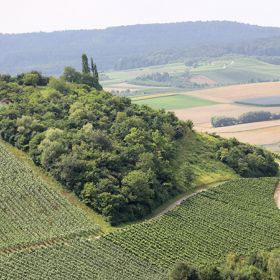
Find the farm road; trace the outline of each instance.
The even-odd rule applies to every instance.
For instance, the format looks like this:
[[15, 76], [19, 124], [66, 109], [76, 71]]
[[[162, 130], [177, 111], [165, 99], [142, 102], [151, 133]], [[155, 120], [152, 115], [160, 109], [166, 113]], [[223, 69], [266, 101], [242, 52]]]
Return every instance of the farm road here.
[[155, 218], [156, 218], [161, 216], [171, 211], [184, 202], [190, 198], [210, 188], [216, 187], [228, 181], [219, 181], [221, 182], [216, 182], [205, 185], [200, 188], [199, 188], [194, 192], [190, 194], [187, 194], [174, 202], [170, 204], [160, 212], [156, 215], [152, 217]]

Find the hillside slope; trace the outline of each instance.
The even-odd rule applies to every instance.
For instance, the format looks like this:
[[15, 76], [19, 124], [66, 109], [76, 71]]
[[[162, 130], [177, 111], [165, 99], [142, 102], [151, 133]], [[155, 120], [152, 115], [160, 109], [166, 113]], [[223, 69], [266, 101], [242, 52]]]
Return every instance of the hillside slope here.
[[280, 242], [279, 225], [279, 212], [273, 200], [273, 193], [277, 182], [276, 178], [263, 179], [243, 179], [235, 180], [194, 196], [173, 211], [159, 218], [136, 225], [129, 226], [122, 230], [97, 238], [86, 236], [74, 238], [53, 244], [47, 244], [43, 247], [28, 249], [23, 249], [11, 252], [0, 253], [0, 278], [8, 280], [17, 279], [48, 279], [56, 280], [63, 279], [100, 280], [123, 279], [151, 280], [168, 279], [168, 273], [178, 261], [188, 262], [199, 267], [221, 264], [229, 252], [247, 255], [252, 252], [278, 247]]
[[146, 260], [157, 266], [169, 269], [177, 262], [187, 262], [199, 266], [215, 265], [223, 261], [225, 256], [231, 252], [246, 254], [265, 249], [279, 247], [280, 241], [279, 211], [273, 199], [274, 192], [277, 182], [277, 178], [266, 178], [262, 179], [240, 179], [231, 181], [198, 194], [190, 198], [181, 206], [159, 218], [129, 227], [121, 231], [105, 236], [106, 239], [139, 256], [145, 256]]
[[[111, 94], [81, 85], [69, 83], [51, 78], [49, 85], [37, 87], [20, 85], [15, 77], [13, 82], [1, 82], [0, 98], [11, 100], [10, 104], [2, 106], [0, 112], [0, 136], [4, 140], [28, 153], [34, 162], [51, 174], [66, 188], [76, 194], [84, 203], [103, 216], [113, 225], [144, 219], [160, 206], [176, 196], [200, 185], [226, 180], [237, 176], [231, 169], [221, 162], [224, 157], [218, 160], [217, 153], [222, 140], [211, 136], [200, 136], [193, 132], [191, 121], [181, 122], [173, 113], [162, 110], [154, 110], [146, 106], [139, 106], [131, 103], [130, 99], [113, 96]], [[222, 153], [233, 166], [238, 166], [237, 172], [249, 170], [243, 174], [250, 174], [250, 169], [258, 170], [258, 176], [274, 176], [278, 170], [272, 155], [252, 147], [246, 147], [234, 142], [227, 142]], [[242, 162], [233, 157], [237, 152], [242, 158]]]
[[82, 210], [76, 207], [40, 178], [24, 163], [17, 159], [5, 146], [1, 141], [0, 143], [0, 180], [1, 204], [0, 229], [1, 233], [0, 238], [0, 251], [10, 248], [17, 248], [17, 246], [30, 246], [34, 244], [42, 243], [68, 236], [73, 236], [88, 233], [95, 234], [95, 225], [85, 214]]
[[183, 23], [163, 24], [154, 24], [130, 26], [110, 28], [103, 30], [90, 30], [70, 31], [46, 33], [35, 33], [14, 35], [10, 34], [0, 35], [0, 72], [17, 73], [36, 69], [48, 74], [60, 74], [65, 65], [78, 66], [79, 62], [78, 58], [82, 52], [87, 52], [95, 56], [100, 69], [112, 69], [114, 65], [124, 58], [137, 55], [158, 51], [172, 49], [198, 48], [203, 45], [207, 46], [239, 43], [244, 41], [275, 36], [280, 36], [280, 28], [274, 28], [255, 26], [233, 22], [187, 22]]
[[[0, 141], [0, 206], [1, 210], [0, 221], [0, 279], [24, 279], [28, 280], [35, 279], [91, 279], [106, 280], [118, 278], [125, 279], [141, 279], [146, 280], [150, 279], [159, 280], [165, 277], [165, 271], [150, 264], [106, 240], [98, 240], [103, 231], [99, 231], [100, 225], [95, 225], [93, 215], [88, 213], [72, 195], [65, 194], [61, 187], [50, 184], [51, 178], [46, 177], [24, 158], [21, 157], [21, 152]], [[127, 262], [120, 271], [120, 266], [125, 258]]]

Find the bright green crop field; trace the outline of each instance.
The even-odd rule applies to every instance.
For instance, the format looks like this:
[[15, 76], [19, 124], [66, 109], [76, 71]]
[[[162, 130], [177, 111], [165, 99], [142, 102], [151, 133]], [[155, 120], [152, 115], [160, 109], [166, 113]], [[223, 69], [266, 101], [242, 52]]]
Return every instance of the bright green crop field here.
[[140, 100], [134, 101], [135, 104], [144, 105], [146, 105], [156, 109], [164, 109], [168, 110], [173, 109], [180, 109], [196, 107], [207, 106], [216, 104], [218, 104], [212, 101], [200, 98], [186, 95], [182, 95], [178, 94], [178, 95], [163, 96], [159, 97], [154, 97], [149, 99], [147, 98]]
[[225, 57], [201, 65], [198, 67], [192, 70], [192, 74], [196, 74], [205, 76], [219, 84], [230, 84], [247, 83], [251, 80], [256, 82], [259, 80], [267, 80], [280, 79], [280, 66], [267, 63], [256, 59], [252, 57]]

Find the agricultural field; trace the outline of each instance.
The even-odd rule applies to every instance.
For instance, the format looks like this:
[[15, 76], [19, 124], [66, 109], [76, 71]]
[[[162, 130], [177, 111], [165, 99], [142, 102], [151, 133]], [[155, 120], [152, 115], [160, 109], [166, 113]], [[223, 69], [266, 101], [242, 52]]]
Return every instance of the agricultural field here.
[[8, 250], [0, 250], [0, 279], [10, 280], [17, 279], [44, 279], [48, 280], [77, 279], [109, 280], [114, 279], [167, 280], [168, 271], [179, 261], [187, 261], [199, 267], [211, 264], [217, 264], [222, 261], [227, 253], [232, 252], [247, 254], [252, 251], [276, 247], [280, 243], [279, 212], [273, 199], [277, 178], [264, 178], [262, 179], [239, 179], [228, 182], [197, 194], [189, 199], [172, 211], [160, 217], [155, 218], [142, 223], [131, 225], [109, 234], [101, 236], [88, 232], [73, 236], [65, 236], [58, 239], [32, 245], [19, 247]]
[[[131, 96], [138, 95], [160, 93], [170, 91], [171, 88], [161, 86], [161, 87], [152, 85], [148, 86], [139, 85], [135, 85], [135, 79], [140, 76], [150, 75], [157, 73], [162, 73], [166, 72], [172, 76], [177, 76], [182, 75], [185, 71], [190, 71], [191, 76], [190, 81], [195, 84], [202, 85], [208, 85], [210, 88], [223, 85], [231, 85], [238, 84], [255, 83], [259, 81], [274, 81], [280, 79], [280, 66], [267, 63], [252, 57], [234, 56], [226, 56], [220, 58], [200, 60], [196, 67], [191, 67], [187, 66], [183, 63], [177, 63], [147, 67], [118, 71], [112, 71], [103, 73], [108, 78], [104, 80], [103, 79], [102, 84], [106, 91], [125, 91], [129, 90]], [[184, 92], [184, 89], [176, 87], [172, 88], [173, 93], [179, 93]], [[195, 88], [192, 90], [200, 90]]]
[[211, 100], [223, 103], [233, 103], [238, 101], [242, 99], [257, 98], [267, 97], [274, 96], [280, 96], [280, 82], [269, 82], [265, 83], [258, 83], [248, 84], [234, 85], [214, 88], [208, 89], [200, 90], [192, 92], [186, 94], [191, 95], [197, 96]]
[[149, 106], [155, 109], [164, 109], [168, 110], [184, 108], [200, 107], [205, 106], [209, 106], [215, 104], [216, 104], [216, 102], [209, 100], [197, 97], [185, 95], [181, 95], [176, 95], [159, 96], [154, 95], [152, 99], [151, 97], [147, 99], [145, 96], [143, 99], [138, 98], [138, 99], [133, 102], [136, 104]]
[[50, 246], [29, 250], [25, 250], [8, 254], [0, 254], [0, 279], [6, 280], [27, 279], [62, 280], [66, 279], [77, 280], [107, 280], [118, 279], [129, 280], [133, 279], [142, 280], [167, 280], [167, 271], [151, 264], [143, 259], [132, 254], [127, 250], [103, 238], [94, 240], [96, 239], [89, 237], [85, 237], [65, 241]]
[[[122, 279], [131, 279], [156, 280], [165, 279], [167, 273], [164, 269], [156, 267], [142, 259], [100, 237], [103, 233], [99, 226], [89, 217], [86, 209], [77, 207], [76, 199], [69, 194], [62, 194], [52, 185], [47, 183], [53, 179], [39, 176], [35, 167], [29, 166], [23, 154], [18, 150], [0, 142], [0, 207], [1, 211], [0, 220], [0, 279], [10, 280], [19, 279], [95, 279], [99, 280]], [[119, 269], [125, 260], [126, 265]]]
[[159, 267], [169, 269], [178, 261], [185, 261], [201, 267], [207, 265], [220, 263], [229, 252], [245, 254], [250, 252], [280, 246], [280, 227], [279, 222], [280, 214], [273, 199], [274, 190], [277, 183], [277, 178], [265, 178], [263, 179], [237, 179], [200, 193], [188, 199], [185, 203], [174, 210], [159, 218], [142, 223], [105, 236], [106, 239], [136, 255], [143, 258], [150, 263]]
[[273, 96], [256, 98], [244, 99], [236, 101], [237, 103], [241, 104], [257, 106], [268, 107], [279, 107], [280, 105], [280, 97], [279, 95], [277, 96]]
[[216, 133], [225, 138], [230, 138], [234, 137], [241, 141], [241, 142], [245, 142], [269, 148], [271, 150], [277, 152], [279, 151], [280, 137], [280, 121], [279, 120], [275, 121], [271, 121], [243, 124], [225, 127], [217, 128], [201, 128], [201, 130], [207, 131], [211, 133]]
[[39, 178], [24, 164], [20, 161], [7, 150], [4, 145], [0, 141], [0, 187], [1, 191], [0, 202], [1, 213], [0, 218], [0, 251], [9, 248], [17, 248], [17, 246], [25, 246], [31, 244], [35, 244], [49, 240], [56, 239], [65, 236], [69, 236], [89, 232], [95, 233], [95, 226], [86, 216], [83, 212], [73, 206], [64, 198], [51, 188]]
[[[275, 100], [280, 98], [280, 85], [279, 81], [274, 83], [264, 83], [241, 85], [237, 85], [224, 87], [220, 87], [215, 89], [209, 89], [187, 93], [188, 96], [199, 97], [221, 103], [214, 105], [194, 108], [178, 109], [172, 110], [180, 119], [185, 120], [191, 119], [194, 123], [196, 130], [211, 133], [216, 133], [223, 137], [229, 138], [234, 137], [243, 142], [259, 145], [274, 151], [280, 151], [280, 123], [276, 121], [270, 121], [257, 123], [241, 124], [225, 128], [213, 128], [211, 124], [211, 118], [214, 116], [238, 117], [245, 113], [256, 111], [268, 111], [275, 114], [280, 114], [280, 106], [270, 106], [271, 96]], [[262, 106], [250, 104], [239, 104], [237, 103], [244, 99], [249, 100], [253, 99], [258, 100], [268, 101], [268, 106]]]
[[[133, 225], [129, 225], [105, 235], [97, 231], [96, 224], [87, 217], [86, 213], [74, 205], [39, 177], [4, 144], [0, 142], [1, 211], [5, 214], [0, 216], [0, 279], [10, 280], [17, 279], [44, 279], [48, 280], [77, 279], [111, 280], [112, 279], [167, 280], [169, 272], [178, 261], [187, 261], [200, 267], [209, 264], [219, 263], [228, 252], [248, 253], [248, 251], [264, 249], [276, 246], [280, 242], [279, 227], [279, 214], [273, 200], [273, 194], [278, 178], [262, 179], [237, 179], [195, 195], [167, 214]], [[233, 179], [238, 177], [231, 169], [212, 157], [216, 139], [210, 136], [195, 133], [182, 143], [182, 151], [178, 151], [178, 167], [187, 157], [194, 170], [195, 185]]]
[[[265, 81], [272, 81], [280, 79], [280, 66], [267, 63], [251, 57], [233, 56], [227, 56], [219, 58], [205, 60], [199, 62], [196, 67], [188, 67], [182, 63], [179, 63], [121, 71], [113, 71], [105, 74], [111, 79], [102, 82], [105, 89], [110, 91], [115, 90], [123, 91], [130, 90], [123, 95], [131, 97], [134, 103], [148, 105], [156, 109], [164, 109], [172, 111], [182, 120], [186, 120], [190, 119], [194, 122], [195, 130], [202, 131], [220, 133], [220, 131], [213, 129], [211, 125], [211, 118], [214, 116], [220, 116], [237, 117], [244, 113], [263, 110], [261, 105], [265, 105], [265, 110], [274, 113], [280, 113], [280, 106], [275, 106], [279, 103], [280, 93], [280, 82], [262, 82]], [[148, 75], [155, 73], [162, 73], [166, 72], [172, 75], [180, 75], [188, 69], [190, 70], [191, 77], [191, 81], [198, 84], [204, 82], [208, 85], [209, 89], [201, 89], [195, 88], [191, 90], [187, 89], [149, 86], [131, 84], [130, 82], [139, 76]], [[264, 124], [263, 130], [259, 125], [257, 131], [251, 123], [251, 130], [249, 126], [248, 132], [237, 133], [234, 129], [241, 130], [238, 128], [234, 128], [231, 133], [221, 133], [220, 135], [226, 137], [235, 137], [241, 141], [259, 145], [267, 148], [273, 151], [280, 151], [280, 135], [278, 138], [278, 128], [269, 128]], [[262, 133], [262, 137], [258, 136]]]
[[228, 103], [221, 103], [216, 105], [206, 106], [202, 108], [195, 107], [186, 109], [178, 109], [172, 110], [180, 119], [185, 120], [191, 119], [194, 123], [196, 128], [200, 131], [200, 128], [205, 128], [209, 129], [212, 127], [211, 122], [211, 118], [214, 116], [219, 116], [238, 117], [243, 114], [254, 111], [268, 111], [272, 113], [280, 113], [280, 107], [266, 107], [265, 109], [261, 107], [254, 107], [245, 105], [241, 105], [233, 103], [232, 104]]
[[280, 78], [280, 66], [267, 63], [259, 60], [252, 57], [234, 56], [225, 56], [224, 58], [216, 59], [208, 61], [201, 65], [197, 68], [192, 69], [192, 74], [202, 75], [214, 81], [220, 85], [231, 84], [235, 84], [261, 81], [276, 80]]

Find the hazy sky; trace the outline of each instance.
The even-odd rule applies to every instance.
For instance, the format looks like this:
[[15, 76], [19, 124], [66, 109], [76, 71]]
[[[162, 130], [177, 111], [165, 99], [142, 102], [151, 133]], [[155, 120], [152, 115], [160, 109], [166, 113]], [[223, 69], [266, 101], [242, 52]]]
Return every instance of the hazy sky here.
[[0, 0], [0, 33], [17, 33], [39, 31], [47, 31], [71, 29], [87, 29], [102, 28], [110, 26], [127, 25], [142, 23], [156, 23], [185, 21], [210, 20], [229, 20], [268, 26], [276, 26], [280, 27], [280, 0], [44, 0]]

